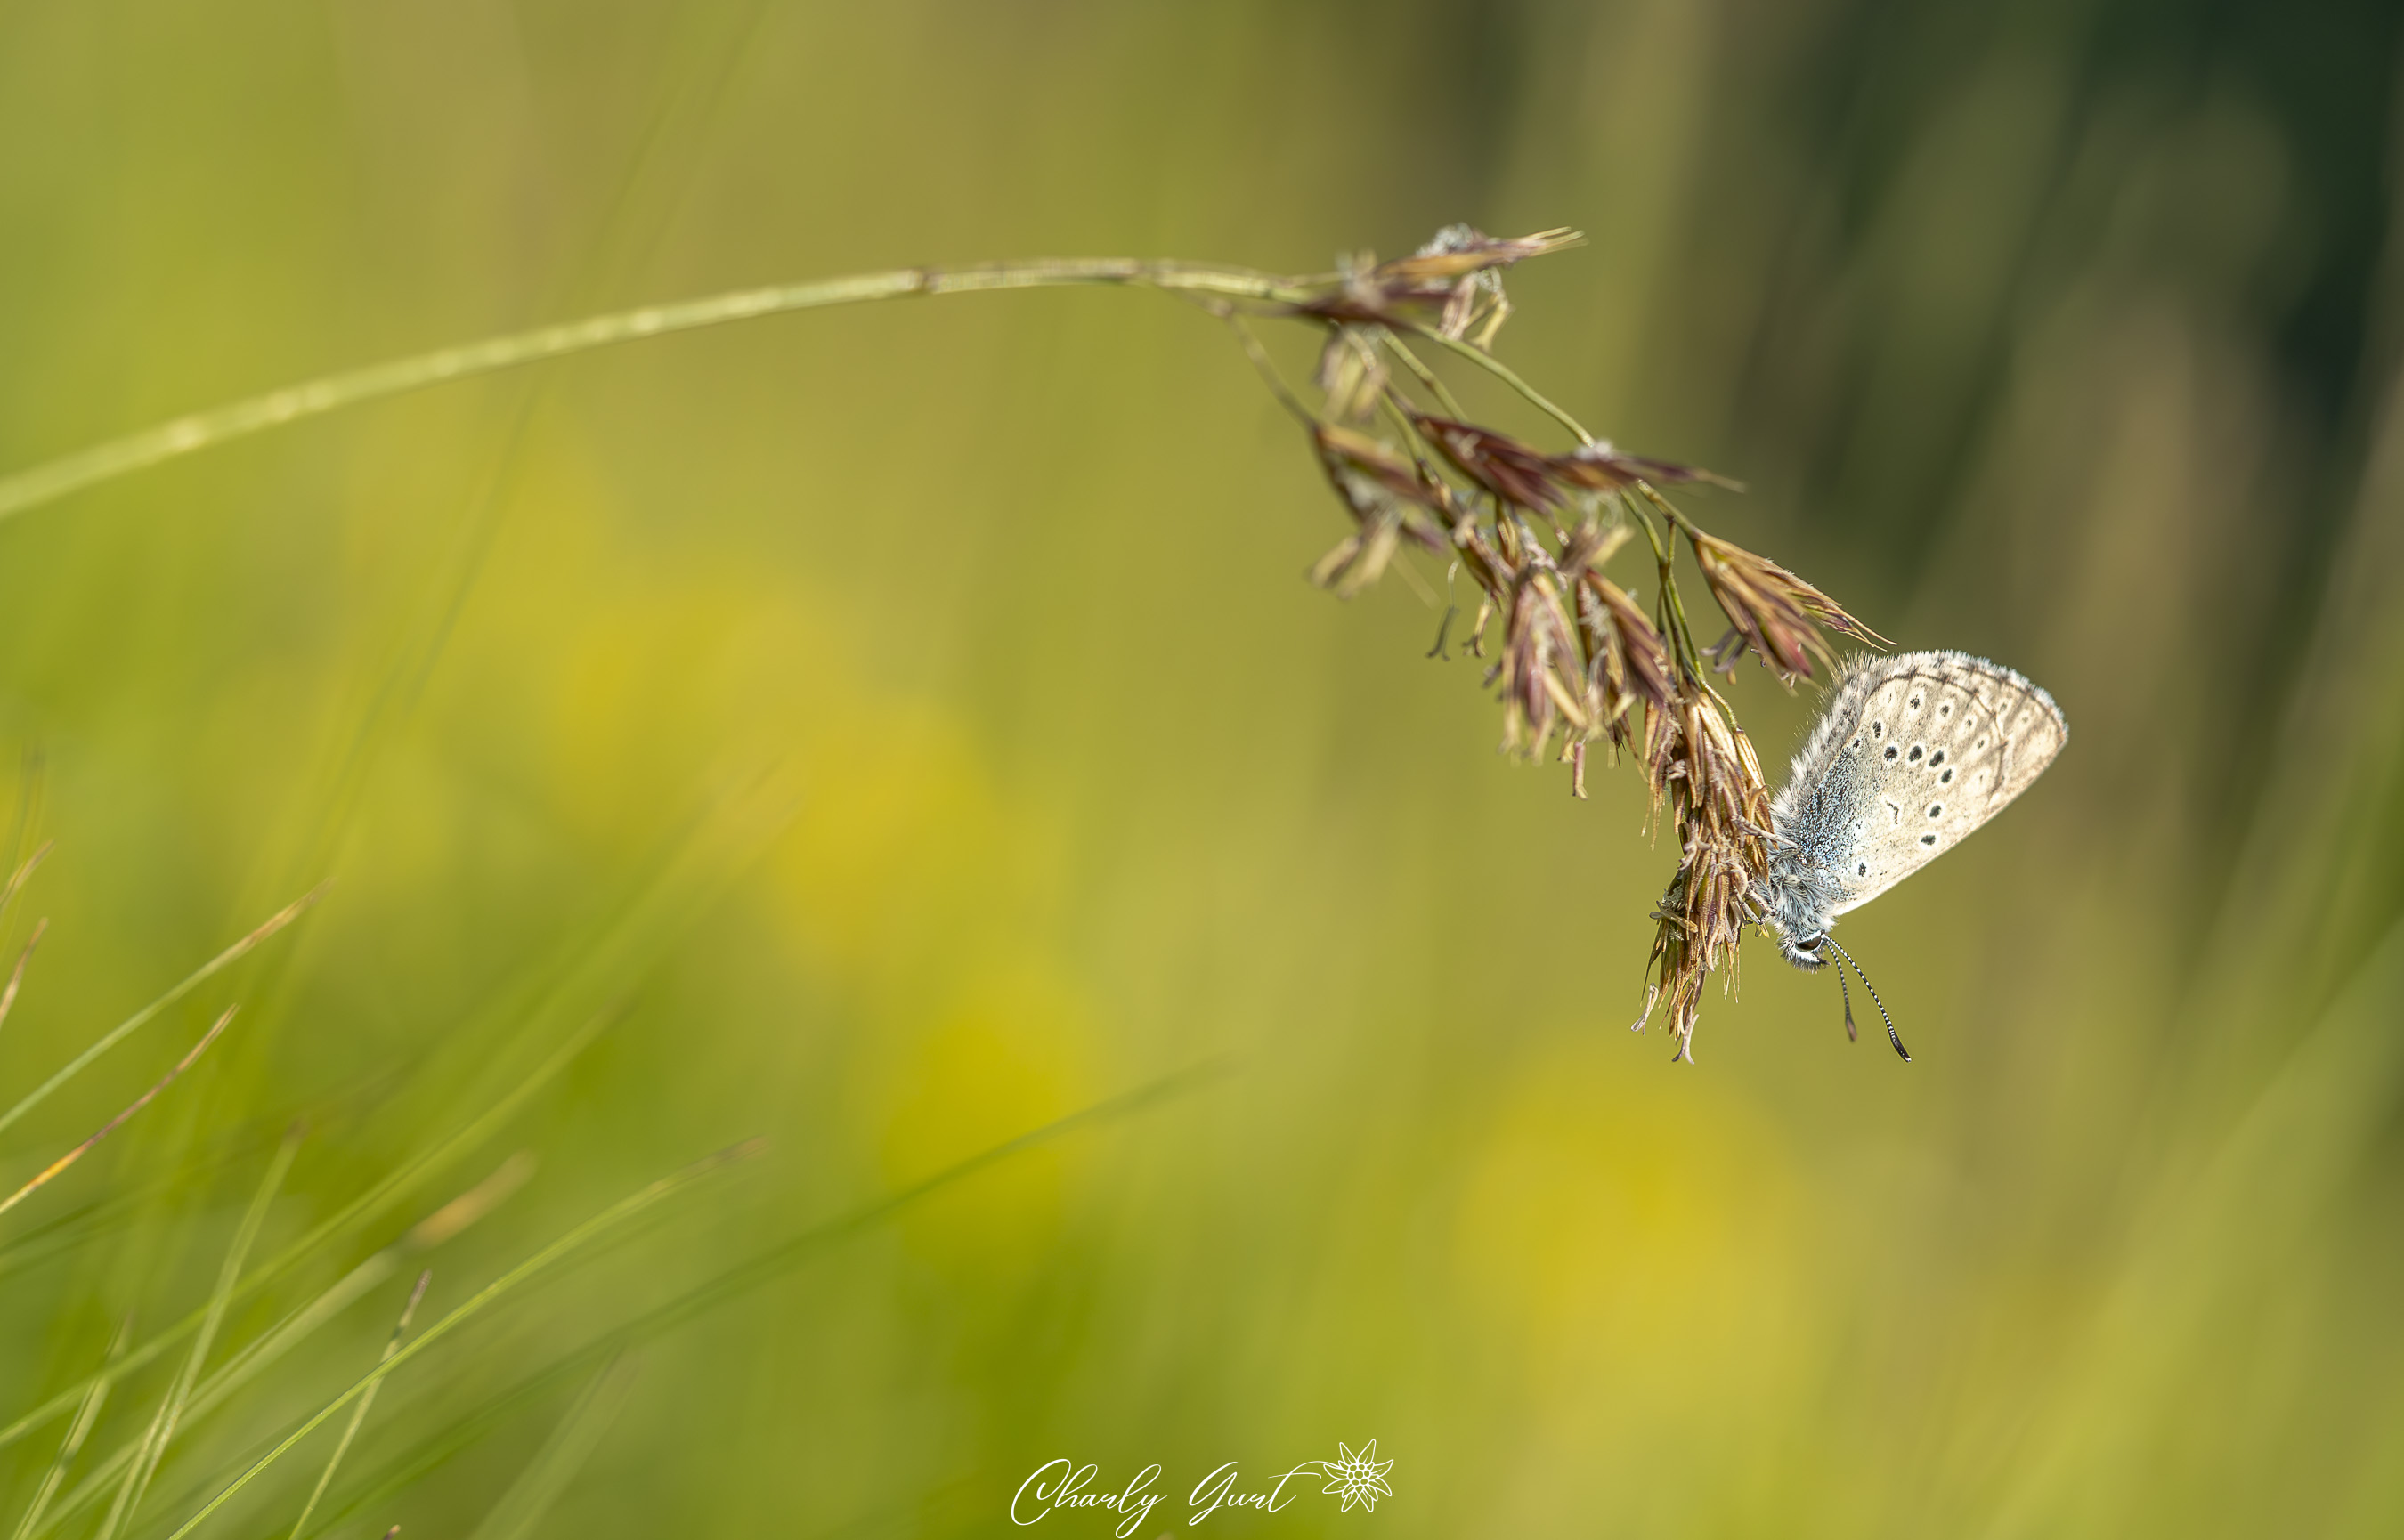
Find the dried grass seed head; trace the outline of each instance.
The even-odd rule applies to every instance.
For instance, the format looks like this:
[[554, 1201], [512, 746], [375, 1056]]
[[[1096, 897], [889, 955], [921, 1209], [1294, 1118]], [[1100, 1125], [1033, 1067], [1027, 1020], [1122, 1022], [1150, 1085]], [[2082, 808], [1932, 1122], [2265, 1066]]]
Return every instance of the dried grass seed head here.
[[1344, 323], [1381, 325], [1409, 329], [1425, 324], [1442, 335], [1486, 348], [1510, 310], [1500, 282], [1500, 271], [1529, 257], [1549, 254], [1581, 243], [1583, 236], [1562, 228], [1518, 238], [1491, 238], [1464, 224], [1446, 229], [1411, 257], [1378, 264], [1365, 254], [1342, 260], [1337, 281], [1329, 293], [1297, 304], [1295, 312]]
[[[1655, 488], [1693, 483], [1738, 486], [1703, 469], [1623, 452], [1602, 439], [1554, 455], [1511, 435], [1467, 421], [1388, 330], [1425, 330], [1482, 350], [1510, 310], [1498, 275], [1510, 263], [1572, 243], [1567, 230], [1504, 242], [1453, 226], [1410, 257], [1385, 263], [1357, 257], [1325, 293], [1289, 311], [1327, 326], [1317, 375], [1330, 422], [1313, 423], [1314, 442], [1329, 479], [1354, 517], [1356, 531], [1312, 571], [1314, 579], [1348, 594], [1376, 579], [1405, 539], [1451, 552], [1480, 594], [1471, 649], [1483, 658], [1488, 620], [1500, 615], [1502, 645], [1485, 678], [1504, 704], [1504, 750], [1535, 756], [1558, 738], [1581, 796], [1585, 746], [1599, 737], [1631, 751], [1643, 768], [1656, 821], [1666, 812], [1678, 838], [1679, 867], [1657, 908], [1642, 1027], [1663, 1006], [1678, 1058], [1690, 1061], [1704, 983], [1717, 971], [1733, 990], [1742, 931], [1756, 914], [1773, 838], [1768, 788], [1751, 742], [1708, 681], [1663, 551], [1660, 604], [1653, 616], [1600, 570], [1633, 534], [1628, 512], [1641, 497], [1684, 535], [1732, 631], [1717, 652], [1723, 668], [1748, 650], [1785, 679], [1810, 673], [1812, 657], [1834, 662], [1824, 631], [1874, 643], [1881, 640], [1824, 593], [1778, 563], [1698, 529]], [[1407, 416], [1402, 448], [1352, 427], [1389, 407]], [[1405, 365], [1430, 388], [1445, 416], [1414, 407], [1391, 371]], [[1562, 415], [1522, 385], [1533, 404]]]
[[1448, 507], [1449, 493], [1388, 443], [1357, 430], [1319, 423], [1311, 432], [1323, 472], [1356, 522], [1356, 530], [1311, 568], [1310, 581], [1349, 598], [1377, 580], [1405, 538], [1432, 551], [1442, 551], [1449, 544], [1449, 531], [1429, 510]]
[[1671, 709], [1678, 694], [1667, 644], [1631, 595], [1596, 571], [1586, 570], [1579, 577], [1579, 596], [1600, 685], [1614, 739], [1624, 746], [1634, 747], [1628, 721], [1638, 706], [1656, 716]]
[[1389, 386], [1389, 372], [1383, 347], [1386, 333], [1383, 327], [1354, 325], [1333, 326], [1322, 348], [1314, 379], [1329, 416], [1340, 423], [1363, 422], [1374, 414]]
[[1552, 461], [1553, 474], [1564, 483], [1600, 491], [1625, 489], [1642, 481], [1660, 485], [1700, 483], [1742, 492], [1742, 484], [1702, 468], [1621, 452], [1608, 439], [1595, 439]]
[[1557, 728], [1569, 734], [1572, 742], [1582, 741], [1594, 722], [1593, 691], [1558, 575], [1530, 537], [1518, 542], [1523, 558], [1513, 576], [1504, 609], [1504, 631], [1502, 650], [1493, 672], [1505, 705], [1504, 752], [1539, 756]]
[[1751, 651], [1783, 680], [1810, 675], [1813, 656], [1834, 668], [1834, 656], [1820, 633], [1822, 628], [1872, 643], [1884, 642], [1821, 591], [1775, 562], [1689, 527], [1689, 540], [1705, 581], [1732, 627], [1731, 637], [1714, 649], [1717, 669], [1731, 673], [1740, 654]]
[[1564, 454], [1548, 454], [1512, 436], [1479, 425], [1425, 414], [1414, 414], [1415, 424], [1461, 473], [1499, 497], [1536, 512], [1570, 506], [1595, 508], [1599, 495], [1619, 493], [1643, 482], [1667, 484], [1701, 482], [1734, 489], [1740, 485], [1700, 468], [1617, 452], [1605, 441], [1598, 440]]
[[1422, 414], [1414, 417], [1415, 425], [1461, 474], [1504, 503], [1539, 513], [1564, 506], [1565, 495], [1550, 472], [1550, 456], [1509, 435], [1455, 420]]

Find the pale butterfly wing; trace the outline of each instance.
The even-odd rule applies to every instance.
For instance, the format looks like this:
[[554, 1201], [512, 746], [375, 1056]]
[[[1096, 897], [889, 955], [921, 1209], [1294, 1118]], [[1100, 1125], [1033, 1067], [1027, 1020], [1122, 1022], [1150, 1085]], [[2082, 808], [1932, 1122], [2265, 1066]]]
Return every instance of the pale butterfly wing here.
[[1855, 668], [1840, 684], [1773, 808], [1780, 829], [1799, 839], [1806, 855], [1828, 867], [1836, 887], [1832, 915], [1864, 905], [1956, 844], [2020, 793], [2050, 763], [2067, 741], [2066, 722], [2048, 694], [2012, 670], [1958, 652], [1923, 652], [1872, 659]]

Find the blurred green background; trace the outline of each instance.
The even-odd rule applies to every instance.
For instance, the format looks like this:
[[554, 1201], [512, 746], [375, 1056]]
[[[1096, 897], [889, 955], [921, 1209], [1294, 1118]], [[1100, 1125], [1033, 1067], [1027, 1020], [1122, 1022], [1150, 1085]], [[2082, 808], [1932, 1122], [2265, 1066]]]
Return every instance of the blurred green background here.
[[[418, 1265], [435, 1271], [423, 1325], [612, 1200], [715, 1147], [762, 1133], [768, 1149], [432, 1346], [391, 1380], [314, 1519], [336, 1533], [943, 1535], [1009, 1533], [1011, 1493], [1046, 1460], [1096, 1462], [1103, 1490], [1163, 1464], [1148, 1535], [1181, 1528], [1192, 1485], [1231, 1460], [1250, 1485], [1374, 1437], [1396, 1494], [1367, 1516], [1318, 1494], [1202, 1528], [1266, 1534], [2386, 1535], [2404, 1528], [2403, 409], [2397, 398], [2397, 8], [2369, 2], [1228, 4], [96, 0], [0, 11], [0, 468], [323, 370], [620, 305], [906, 263], [1055, 254], [1177, 257], [1316, 271], [1341, 250], [1399, 255], [1456, 218], [1501, 234], [1573, 223], [1592, 244], [1516, 271], [1502, 356], [1618, 443], [1744, 479], [1694, 507], [1705, 525], [1803, 572], [1902, 645], [1978, 651], [2048, 685], [2075, 729], [2062, 762], [1985, 835], [1845, 925], [1918, 1058], [1843, 1042], [1834, 989], [1752, 942], [1740, 998], [1708, 1002], [1693, 1069], [1628, 1030], [1670, 851], [1646, 840], [1638, 777], [1512, 766], [1471, 664], [1423, 660], [1436, 616], [1399, 581], [1341, 605], [1298, 576], [1345, 528], [1299, 437], [1218, 326], [1158, 295], [1048, 291], [806, 314], [642, 344], [359, 409], [119, 481], [0, 526], [0, 740], [58, 844], [9, 933], [51, 920], [0, 1048], [9, 1100], [297, 893], [333, 878], [321, 909], [0, 1135], [10, 1186], [148, 1086], [228, 1002], [245, 1010], [212, 1058], [97, 1154], [0, 1223], [0, 1419], [77, 1386], [129, 1313], [141, 1339], [202, 1307], [283, 1129], [308, 1130], [254, 1255], [273, 1256], [473, 1118], [593, 1020], [599, 1036], [454, 1160], [232, 1303], [211, 1367], [514, 1154], [532, 1179], [180, 1430], [126, 1535], [158, 1535], [374, 1361]], [[612, 1360], [578, 1351], [726, 1269], [1080, 1107], [1205, 1064], [1222, 1072], [953, 1181]], [[286, 1533], [332, 1443], [323, 1431], [203, 1533]], [[116, 1387], [73, 1477], [145, 1431], [181, 1349]], [[1812, 706], [1748, 669], [1731, 697], [1776, 774]], [[14, 1523], [65, 1431], [57, 1416], [0, 1449], [0, 1521]], [[1468, 382], [1480, 410], [1551, 444], [1541, 420]], [[1104, 1535], [1116, 1515], [1066, 1511], [1039, 1531]]]

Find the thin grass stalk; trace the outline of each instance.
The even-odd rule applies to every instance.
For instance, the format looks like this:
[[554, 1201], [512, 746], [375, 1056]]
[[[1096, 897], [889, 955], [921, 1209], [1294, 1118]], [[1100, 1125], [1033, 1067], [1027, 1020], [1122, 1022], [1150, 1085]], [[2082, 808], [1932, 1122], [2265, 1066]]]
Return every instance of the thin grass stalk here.
[[[33, 954], [47, 932], [49, 920], [45, 918], [37, 922], [21, 950], [4, 989], [0, 989], [0, 1025], [4, 1025], [21, 991], [24, 975]], [[0, 913], [5, 913], [5, 903], [0, 903]]]
[[62, 1156], [0, 1202], [0, 1214], [7, 1212], [63, 1172], [124, 1123], [146, 1107], [194, 1064], [220, 1036], [236, 1014], [237, 1006], [229, 1006], [197, 1043], [158, 1082], [86, 1139]]
[[209, 1161], [197, 1161], [167, 1176], [125, 1186], [25, 1228], [0, 1245], [0, 1277], [31, 1268], [93, 1242], [132, 1221], [147, 1201], [160, 1193], [186, 1186], [185, 1177], [221, 1168], [231, 1158], [220, 1150]]
[[[538, 1067], [486, 1111], [442, 1143], [405, 1162], [250, 1275], [238, 1293], [262, 1287], [337, 1236], [379, 1215], [426, 1178], [482, 1141], [580, 1053], [612, 1017], [605, 1012], [589, 1020]], [[0, 1447], [6, 1447], [70, 1408], [87, 1386], [72, 1385], [0, 1429]], [[203, 1313], [198, 1311], [129, 1352], [123, 1369], [128, 1372], [151, 1361], [199, 1326]]]
[[26, 844], [38, 825], [45, 770], [45, 757], [38, 748], [29, 748], [24, 753], [21, 767], [19, 805], [8, 842], [9, 860], [16, 863], [26, 854]]
[[396, 1273], [406, 1257], [440, 1245], [483, 1217], [522, 1185], [532, 1162], [520, 1151], [491, 1174], [419, 1222], [397, 1241], [371, 1255], [313, 1299], [292, 1311], [233, 1355], [194, 1394], [193, 1416], [204, 1414], [349, 1305]]
[[112, 1229], [121, 1227], [138, 1203], [113, 1200], [88, 1203], [26, 1231], [0, 1246], [0, 1277], [5, 1277], [91, 1243]]
[[[335, 1476], [356, 1436], [382, 1385], [380, 1380], [361, 1395], [335, 1448], [290, 1531], [291, 1540], [298, 1540]], [[399, 1347], [410, 1324], [430, 1283], [431, 1269], [422, 1269], [379, 1359], [379, 1364], [388, 1363]]]
[[172, 1396], [161, 1400], [129, 1458], [121, 1462], [122, 1473], [117, 1481], [114, 1496], [98, 1533], [98, 1540], [114, 1540], [126, 1517], [149, 1450], [156, 1442], [166, 1416], [168, 1401]]
[[587, 1461], [631, 1394], [634, 1367], [622, 1354], [610, 1357], [563, 1416], [534, 1459], [470, 1536], [468, 1540], [524, 1540], [554, 1505]]
[[320, 899], [326, 889], [321, 884], [286, 907], [162, 994], [106, 1034], [4, 1114], [0, 1114], [0, 1132], [7, 1129], [102, 1055], [199, 986], [294, 923]]
[[1435, 343], [1479, 367], [1568, 430], [1583, 444], [1597, 442], [1594, 436], [1566, 410], [1549, 399], [1487, 350], [1459, 339], [1448, 337], [1433, 327], [1413, 326], [1414, 334]]
[[1230, 1073], [1229, 1061], [1213, 1059], [1083, 1108], [963, 1158], [915, 1184], [806, 1228], [555, 1360], [384, 1466], [367, 1486], [329, 1518], [327, 1527], [393, 1494], [464, 1448], [503, 1415], [588, 1367], [662, 1337], [680, 1325], [782, 1276], [803, 1262], [985, 1170], [1080, 1131], [1109, 1124], [1199, 1090]]
[[1388, 329], [1382, 339], [1389, 352], [1403, 364], [1439, 408], [1454, 420], [1466, 420], [1468, 414], [1435, 373], [1397, 336]]
[[[0, 1278], [88, 1244], [133, 1221], [149, 1202], [162, 1193], [190, 1190], [192, 1185], [235, 1164], [247, 1164], [252, 1155], [273, 1146], [245, 1140], [233, 1130], [223, 1131], [205, 1152], [167, 1172], [135, 1181], [113, 1182], [107, 1197], [89, 1200], [24, 1228], [0, 1243]], [[313, 1123], [314, 1109], [350, 1105], [342, 1097], [356, 1097], [356, 1090], [312, 1100]]]
[[[55, 847], [55, 841], [45, 841], [14, 867], [4, 887], [0, 887], [0, 922], [4, 922], [27, 881]], [[21, 814], [30, 818], [30, 807]]]
[[359, 1379], [249, 1466], [174, 1531], [168, 1540], [182, 1540], [319, 1426], [416, 1355], [510, 1292], [594, 1240], [702, 1178], [758, 1151], [757, 1141], [719, 1151], [626, 1197], [576, 1228], [502, 1275]]
[[303, 1131], [296, 1125], [282, 1142], [237, 1229], [210, 1297], [203, 1323], [152, 1424], [99, 1533], [99, 1540], [111, 1540], [137, 1512], [158, 1467], [173, 1439], [242, 1273], [249, 1251], [298, 1152]]
[[[401, 1240], [380, 1250], [231, 1357], [196, 1389], [186, 1413], [189, 1422], [204, 1418], [301, 1340], [398, 1270], [401, 1257], [448, 1239], [483, 1216], [523, 1179], [520, 1157], [513, 1157], [498, 1170], [412, 1228]], [[35, 1540], [93, 1505], [139, 1451], [138, 1440], [119, 1447], [60, 1503], [52, 1521], [26, 1540]]]
[[463, 379], [621, 343], [777, 314], [909, 297], [1060, 286], [1136, 286], [1268, 303], [1295, 303], [1330, 279], [1284, 278], [1235, 267], [1116, 258], [1028, 260], [944, 268], [911, 268], [804, 284], [741, 290], [678, 303], [641, 307], [449, 347], [335, 374], [178, 418], [0, 479], [0, 520], [161, 462], [342, 409]]
[[110, 1388], [109, 1373], [131, 1340], [133, 1324], [130, 1315], [117, 1326], [105, 1353], [101, 1373], [93, 1377], [58, 1452], [44, 1476], [30, 1505], [12, 1534], [12, 1540], [29, 1540], [97, 1421]]
[[[54, 841], [45, 841], [14, 867], [4, 887], [0, 887], [0, 925], [4, 925], [27, 881], [54, 848]], [[37, 922], [22, 948], [6, 985], [0, 992], [0, 1024], [5, 1024], [18, 997], [30, 959], [48, 930], [49, 920], [45, 918]], [[34, 810], [29, 787], [28, 798], [20, 814], [29, 826]], [[21, 826], [20, 832], [21, 841], [24, 831]]]

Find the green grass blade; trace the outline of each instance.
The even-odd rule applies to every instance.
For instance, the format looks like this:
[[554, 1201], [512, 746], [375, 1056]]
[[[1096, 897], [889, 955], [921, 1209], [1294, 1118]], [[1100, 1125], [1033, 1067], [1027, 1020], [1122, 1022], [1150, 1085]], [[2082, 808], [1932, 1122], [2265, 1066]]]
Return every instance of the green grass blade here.
[[322, 886], [294, 901], [105, 1034], [4, 1114], [0, 1114], [0, 1132], [7, 1129], [110, 1048], [204, 982], [295, 922], [323, 895]]
[[[504, 1061], [567, 1004], [597, 1000], [603, 1003], [475, 1118], [449, 1137], [416, 1154], [258, 1269], [239, 1286], [238, 1298], [272, 1282], [340, 1238], [374, 1222], [495, 1133], [614, 1020], [626, 992], [670, 942], [691, 926], [753, 860], [790, 815], [779, 797], [734, 798], [723, 817], [702, 821], [653, 867], [646, 881], [551, 967], [551, 980], [531, 991], [515, 985], [499, 998], [531, 1001], [512, 1010], [524, 1026], [490, 1058]], [[0, 1449], [71, 1411], [91, 1382], [73, 1383], [0, 1428]], [[161, 1356], [199, 1327], [202, 1313], [197, 1311], [131, 1350], [117, 1373], [131, 1373]], [[479, 1040], [498, 1036], [504, 1021], [496, 1020]], [[360, 1291], [383, 1280], [379, 1274], [362, 1282]]]
[[[523, 1183], [532, 1162], [521, 1152], [467, 1192], [446, 1203], [392, 1244], [372, 1255], [305, 1305], [294, 1311], [232, 1356], [194, 1392], [187, 1415], [190, 1420], [204, 1417], [303, 1339], [396, 1272], [405, 1256], [445, 1242], [482, 1217]], [[139, 1445], [131, 1442], [111, 1452], [61, 1504], [49, 1525], [35, 1533], [45, 1533], [89, 1507], [136, 1455]]]
[[193, 1415], [203, 1415], [319, 1327], [395, 1273], [408, 1256], [433, 1248], [472, 1225], [523, 1184], [533, 1162], [521, 1151], [476, 1186], [442, 1206], [391, 1244], [378, 1251], [301, 1308], [295, 1310], [231, 1357], [195, 1393]]
[[[54, 841], [45, 841], [14, 867], [5, 885], [0, 885], [0, 923], [5, 922], [17, 898], [31, 877], [54, 849]], [[29, 954], [32, 949], [30, 943], [26, 950]], [[5, 1009], [0, 1009], [0, 1015], [5, 1015]], [[25, 808], [21, 813], [31, 811]]]
[[1229, 1073], [1228, 1061], [1214, 1059], [1082, 1109], [966, 1158], [910, 1186], [810, 1228], [554, 1360], [388, 1464], [330, 1517], [325, 1529], [398, 1492], [481, 1437], [486, 1429], [594, 1365], [663, 1336], [674, 1328], [783, 1275], [816, 1255], [875, 1227], [911, 1205], [997, 1164], [1083, 1129], [1106, 1125], [1197, 1091]]
[[238, 1476], [175, 1531], [169, 1540], [182, 1540], [310, 1434], [391, 1373], [494, 1302], [594, 1240], [757, 1148], [748, 1143], [711, 1155], [619, 1200], [497, 1278], [350, 1386]]
[[229, 1006], [201, 1039], [165, 1075], [128, 1106], [103, 1124], [101, 1128], [0, 1200], [0, 1214], [8, 1212], [63, 1172], [167, 1089], [201, 1058], [231, 1024], [237, 1007]]
[[284, 1139], [237, 1229], [207, 1306], [204, 1320], [140, 1451], [129, 1469], [118, 1504], [114, 1505], [100, 1533], [100, 1540], [112, 1540], [121, 1526], [134, 1516], [178, 1426], [268, 1210], [298, 1152], [302, 1131], [297, 1127]]
[[[172, 1392], [160, 1404], [131, 1457], [116, 1463], [122, 1473], [117, 1479], [116, 1492], [99, 1533], [99, 1540], [113, 1540], [125, 1519], [149, 1450], [156, 1443], [166, 1416]], [[62, 1520], [68, 1515], [63, 1510], [58, 1518]]]
[[[232, 1165], [245, 1165], [272, 1151], [285, 1129], [297, 1119], [316, 1128], [356, 1112], [396, 1072], [385, 1066], [339, 1090], [315, 1096], [290, 1109], [220, 1130], [203, 1149], [175, 1169], [131, 1184], [115, 1177], [115, 1189], [14, 1232], [0, 1247], [0, 1278], [65, 1254], [124, 1228], [161, 1194], [190, 1190]], [[259, 1131], [272, 1127], [276, 1131], [262, 1139]]]
[[38, 1265], [121, 1229], [163, 1183], [97, 1200], [52, 1217], [0, 1245], [0, 1277]]
[[635, 1367], [622, 1356], [612, 1356], [562, 1418], [532, 1463], [474, 1533], [469, 1540], [524, 1540], [548, 1512], [589, 1458], [631, 1393]]
[[[381, 1385], [381, 1380], [362, 1394], [343, 1432], [291, 1531], [292, 1540], [297, 1540], [326, 1492], [372, 1405]], [[388, 1362], [399, 1347], [411, 1321], [430, 1283], [431, 1270], [422, 1271], [383, 1351], [380, 1364]]]
[[[607, 1015], [592, 1018], [533, 1071], [484, 1112], [444, 1141], [402, 1164], [250, 1275], [239, 1293], [263, 1286], [338, 1236], [382, 1214], [417, 1186], [484, 1140], [589, 1045], [608, 1021]], [[0, 1448], [13, 1442], [73, 1406], [88, 1385], [72, 1385], [0, 1429]], [[129, 1372], [155, 1359], [200, 1325], [203, 1312], [196, 1312], [130, 1352], [119, 1372]]]
[[107, 1373], [126, 1348], [133, 1331], [130, 1316], [114, 1332], [104, 1361], [102, 1373], [93, 1377], [59, 1450], [12, 1535], [12, 1540], [29, 1540], [71, 1465], [89, 1436], [106, 1399], [110, 1382]]
[[[37, 922], [24, 944], [4, 988], [0, 986], [0, 1023], [4, 1025], [19, 995], [26, 969], [48, 927], [49, 922], [47, 918]], [[17, 866], [0, 891], [0, 928], [4, 928], [16, 900], [32, 875], [54, 848], [54, 843], [46, 841]]]

